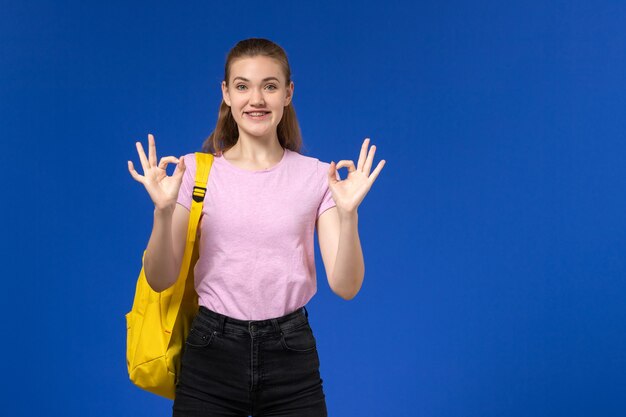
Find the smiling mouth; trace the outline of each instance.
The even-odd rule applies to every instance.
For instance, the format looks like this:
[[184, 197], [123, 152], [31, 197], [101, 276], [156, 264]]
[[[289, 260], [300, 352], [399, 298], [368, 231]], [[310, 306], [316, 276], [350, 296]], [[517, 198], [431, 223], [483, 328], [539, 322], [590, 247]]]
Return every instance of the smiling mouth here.
[[250, 118], [254, 120], [258, 120], [267, 118], [267, 116], [271, 113], [269, 112], [244, 112], [245, 115]]

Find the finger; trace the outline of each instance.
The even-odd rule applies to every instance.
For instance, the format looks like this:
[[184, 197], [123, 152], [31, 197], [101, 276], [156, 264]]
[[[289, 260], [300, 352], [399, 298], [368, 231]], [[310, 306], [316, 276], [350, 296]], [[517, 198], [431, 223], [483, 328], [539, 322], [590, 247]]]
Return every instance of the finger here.
[[141, 142], [136, 142], [136, 147], [139, 155], [140, 161], [143, 169], [144, 175], [150, 168], [148, 160], [142, 145]]
[[362, 171], [363, 170], [363, 166], [365, 161], [370, 140], [371, 139], [367, 138], [364, 141], [360, 151], [360, 153], [357, 165], [357, 169]]
[[143, 183], [143, 177], [136, 172], [133, 165], [132, 161], [128, 161], [128, 169], [132, 177], [137, 181], [141, 183]]
[[182, 177], [186, 168], [185, 164], [184, 160], [185, 161], [183, 156], [182, 155], [179, 159], [179, 163], [177, 165], [174, 173], [173, 176], [177, 178], [180, 177]]
[[384, 166], [385, 166], [386, 162], [385, 160], [381, 160], [374, 171], [373, 172], [370, 176], [369, 178], [370, 180], [370, 184], [373, 184], [376, 179]]
[[354, 163], [352, 160], [341, 160], [337, 165], [337, 169], [344, 167], [347, 167], [348, 169], [348, 173], [352, 172], [356, 170]]
[[168, 156], [166, 157], [162, 157], [159, 163], [158, 168], [165, 170], [166, 170], [168, 164], [171, 163], [178, 163], [179, 161], [176, 157], [172, 156]]
[[372, 145], [369, 150], [367, 159], [366, 160], [363, 168], [363, 172], [368, 176], [370, 175], [371, 168], [373, 163], [374, 157], [376, 150], [376, 146]]
[[154, 137], [152, 134], [148, 134], [149, 150], [149, 157], [150, 167], [154, 167], [157, 166], [157, 160], [156, 147]]
[[328, 172], [328, 180], [330, 184], [333, 184], [341, 180], [341, 179], [337, 170], [334, 161], [331, 161], [330, 166]]

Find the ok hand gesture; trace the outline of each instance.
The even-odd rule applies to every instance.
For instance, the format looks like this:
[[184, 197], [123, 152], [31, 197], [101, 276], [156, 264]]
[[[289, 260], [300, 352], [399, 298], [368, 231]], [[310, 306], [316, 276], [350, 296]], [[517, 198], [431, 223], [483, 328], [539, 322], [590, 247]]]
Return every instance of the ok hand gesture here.
[[[369, 174], [373, 163], [376, 146], [373, 146], [368, 150], [370, 139], [366, 138], [362, 145], [358, 161], [357, 168], [352, 160], [342, 160], [337, 163], [331, 162], [328, 173], [328, 183], [338, 210], [340, 216], [348, 215], [352, 213], [356, 213], [358, 207], [370, 189], [386, 162], [385, 160], [380, 161], [373, 172]], [[336, 177], [337, 169], [343, 167], [348, 167], [348, 175], [346, 179], [340, 181]]]
[[[140, 142], [136, 142], [136, 146], [144, 173], [143, 177], [135, 171], [132, 161], [128, 161], [128, 168], [131, 175], [134, 179], [144, 185], [157, 209], [161, 210], [166, 209], [173, 209], [176, 203], [184, 172], [185, 171], [184, 158], [178, 158], [171, 156], [163, 157], [157, 166], [157, 158], [155, 141], [152, 134], [148, 134], [149, 150], [149, 156], [147, 158]], [[172, 176], [167, 176], [166, 170], [168, 163], [173, 163], [177, 164], [175, 171]]]

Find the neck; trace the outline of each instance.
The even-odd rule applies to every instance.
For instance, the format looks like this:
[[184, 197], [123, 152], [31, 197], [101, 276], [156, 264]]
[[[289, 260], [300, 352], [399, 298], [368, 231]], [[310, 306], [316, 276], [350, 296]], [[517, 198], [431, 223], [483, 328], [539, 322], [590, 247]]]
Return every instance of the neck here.
[[271, 136], [265, 137], [251, 137], [240, 131], [239, 139], [236, 144], [224, 152], [229, 160], [234, 160], [256, 162], [264, 162], [277, 163], [282, 159], [284, 151], [278, 140], [276, 132]]

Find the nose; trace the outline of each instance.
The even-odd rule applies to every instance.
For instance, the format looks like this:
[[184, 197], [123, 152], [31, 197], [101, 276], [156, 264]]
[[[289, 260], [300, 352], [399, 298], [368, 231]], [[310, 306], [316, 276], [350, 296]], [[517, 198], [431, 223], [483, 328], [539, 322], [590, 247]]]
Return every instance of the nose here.
[[264, 98], [262, 92], [258, 89], [254, 88], [252, 94], [251, 93], [251, 98], [250, 100], [252, 105], [263, 105], [264, 103]]

